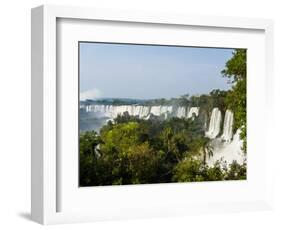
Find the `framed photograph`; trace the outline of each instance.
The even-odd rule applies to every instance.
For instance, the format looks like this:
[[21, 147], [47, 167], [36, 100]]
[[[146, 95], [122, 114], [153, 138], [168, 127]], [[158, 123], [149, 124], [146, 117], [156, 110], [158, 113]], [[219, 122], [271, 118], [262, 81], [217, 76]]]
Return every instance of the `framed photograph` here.
[[32, 219], [43, 224], [50, 224], [117, 219], [167, 216], [214, 212], [263, 210], [272, 208], [272, 172], [271, 163], [273, 159], [270, 135], [273, 125], [266, 111], [273, 109], [275, 101], [273, 95], [273, 24], [270, 20], [164, 14], [124, 11], [108, 11], [95, 9], [57, 6], [41, 6], [32, 10]]

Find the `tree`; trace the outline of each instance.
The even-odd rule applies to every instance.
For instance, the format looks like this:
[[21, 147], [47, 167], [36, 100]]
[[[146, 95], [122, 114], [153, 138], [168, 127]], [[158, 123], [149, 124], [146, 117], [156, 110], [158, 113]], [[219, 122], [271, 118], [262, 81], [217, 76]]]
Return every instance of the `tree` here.
[[[102, 130], [100, 135], [101, 135], [102, 144], [100, 146], [101, 156], [103, 160], [105, 165], [107, 165], [107, 169], [111, 176], [109, 180], [111, 180], [112, 184], [131, 184], [131, 171], [129, 165], [129, 159], [128, 155], [130, 148], [141, 143], [139, 139], [140, 135], [139, 123], [133, 122], [129, 121], [131, 122], [117, 124], [113, 125], [110, 130], [106, 129]], [[108, 183], [105, 180], [104, 183]]]
[[96, 132], [92, 131], [90, 132], [84, 132], [80, 134], [80, 143], [79, 158], [80, 156], [79, 163], [79, 171], [80, 175], [79, 180], [80, 186], [88, 186], [95, 185], [94, 182], [98, 181], [97, 164], [98, 158], [100, 154], [98, 149], [97, 147], [101, 142], [100, 138], [99, 137]]
[[206, 164], [207, 156], [208, 154], [208, 158], [209, 157], [213, 156], [213, 146], [211, 144], [209, 139], [207, 138], [202, 138], [202, 143], [203, 159], [203, 163]]
[[163, 167], [163, 164], [164, 154], [160, 152], [156, 152], [153, 148], [150, 147], [148, 142], [144, 142], [144, 143], [137, 145], [133, 146], [128, 150], [129, 168], [130, 168], [132, 177], [131, 182], [134, 184], [153, 183], [157, 183], [161, 182], [161, 173], [161, 169], [159, 168]]
[[200, 181], [204, 181], [205, 179], [204, 175], [206, 174], [206, 169], [202, 161], [193, 159], [194, 158], [188, 158], [178, 163], [174, 170], [174, 172], [173, 181], [178, 182], [189, 182]]
[[247, 167], [246, 163], [244, 163], [241, 165], [239, 164], [235, 161], [233, 161], [231, 165], [230, 163], [229, 169], [227, 173], [226, 180], [244, 180], [246, 179], [247, 171]]
[[227, 61], [224, 71], [223, 69], [221, 72], [223, 75], [224, 76], [229, 78], [232, 79], [232, 83], [235, 83], [241, 80], [246, 80], [246, 74], [247, 70], [246, 61], [246, 49], [235, 49], [233, 53], [233, 55], [231, 59]]
[[88, 186], [130, 184], [165, 183], [175, 181], [181, 182], [188, 181], [202, 181], [221, 180], [246, 179], [246, 165], [242, 166], [234, 162], [228, 170], [222, 167], [219, 162], [210, 167], [206, 163], [206, 155], [212, 153], [212, 149], [208, 138], [206, 138], [202, 126], [202, 122], [197, 116], [194, 120], [183, 118], [173, 118], [166, 120], [157, 119], [153, 120], [141, 120], [124, 113], [124, 117], [120, 116], [117, 122], [108, 122], [101, 130], [99, 135], [95, 132], [80, 132], [80, 186]]
[[246, 152], [247, 123], [246, 110], [246, 84], [247, 70], [246, 49], [236, 49], [233, 53], [233, 55], [231, 59], [226, 62], [225, 69], [221, 72], [223, 76], [229, 78], [233, 84], [232, 91], [231, 89], [227, 95], [226, 100], [228, 107], [234, 111], [234, 127], [237, 131], [237, 129], [241, 129], [240, 137], [243, 141], [243, 151]]

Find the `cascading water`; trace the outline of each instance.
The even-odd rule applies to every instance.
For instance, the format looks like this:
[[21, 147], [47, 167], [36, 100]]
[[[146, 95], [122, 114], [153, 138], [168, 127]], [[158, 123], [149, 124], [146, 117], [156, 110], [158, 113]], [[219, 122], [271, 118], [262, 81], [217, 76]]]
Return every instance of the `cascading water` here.
[[186, 117], [186, 108], [184, 107], [178, 107], [177, 111], [176, 112], [176, 117], [181, 118]]
[[[218, 135], [220, 135], [222, 118], [221, 111], [217, 108], [213, 108], [211, 114], [209, 125], [207, 119], [205, 119], [204, 125], [207, 130], [205, 134], [208, 137], [212, 139], [210, 143], [212, 148], [212, 154], [206, 158], [206, 163], [211, 166], [218, 160], [224, 160], [228, 165], [235, 160], [241, 165], [246, 158], [241, 149], [242, 143], [239, 136], [240, 130], [233, 134], [233, 124], [234, 116], [232, 111], [226, 109], [224, 120], [222, 134], [219, 138]], [[91, 104], [89, 105], [80, 105], [80, 109], [89, 114], [89, 117], [87, 115], [85, 121], [88, 122], [87, 118], [94, 116], [94, 118], [99, 117], [104, 119], [99, 125], [94, 127], [97, 130], [110, 119], [113, 119], [127, 111], [131, 116], [137, 116], [143, 119], [149, 119], [154, 116], [162, 116], [166, 119], [171, 116], [181, 118], [191, 118], [199, 115], [199, 107], [170, 106], [165, 105], [161, 106], [131, 105], [103, 105]], [[89, 120], [85, 129], [86, 131], [88, 126], [94, 124], [95, 121]]]
[[199, 107], [191, 107], [188, 112], [187, 118], [189, 118], [193, 117], [193, 115], [194, 113], [196, 117], [197, 116], [199, 115]]
[[151, 113], [157, 116], [160, 116], [161, 112], [160, 114], [161, 106], [152, 106], [150, 109], [150, 113]]
[[214, 165], [216, 161], [221, 161], [225, 162], [228, 167], [233, 161], [236, 161], [239, 165], [243, 164], [246, 159], [246, 155], [243, 152], [241, 148], [243, 144], [243, 142], [240, 138], [240, 132], [242, 132], [238, 129], [236, 133], [233, 135], [233, 139], [231, 141], [227, 142], [222, 142], [221, 138], [217, 138], [213, 140], [212, 140], [211, 144], [212, 144], [213, 153], [211, 157], [207, 157], [206, 163], [210, 166]]
[[221, 111], [217, 108], [213, 108], [211, 115], [211, 117], [208, 130], [206, 133], [206, 136], [212, 139], [216, 138], [220, 132], [221, 118]]
[[178, 107], [168, 106], [153, 106], [131, 105], [83, 105], [79, 107], [81, 109], [88, 113], [88, 112], [92, 112], [100, 116], [108, 117], [108, 118], [112, 119], [116, 118], [119, 114], [124, 114], [122, 113], [127, 112], [130, 114], [128, 115], [137, 116], [141, 118], [145, 118], [150, 114], [154, 114], [152, 115], [159, 116], [164, 115], [166, 119], [169, 115], [180, 118], [191, 118], [195, 113], [195, 117], [199, 115], [199, 107], [193, 107], [189, 108], [182, 106]]
[[221, 137], [221, 139], [227, 142], [231, 141], [233, 134], [233, 112], [229, 110], [226, 110], [225, 116], [223, 129], [223, 133]]
[[240, 138], [240, 132], [239, 128], [233, 136], [233, 124], [234, 116], [232, 111], [226, 109], [225, 116], [223, 126], [223, 133], [219, 138], [218, 136], [220, 132], [221, 122], [221, 111], [217, 108], [213, 108], [211, 115], [211, 118], [209, 124], [209, 128], [207, 132], [206, 131], [206, 136], [212, 139], [210, 143], [211, 145], [212, 153], [206, 159], [206, 163], [210, 166], [214, 165], [217, 161], [221, 161], [225, 162], [226, 166], [229, 166], [234, 160], [239, 164], [243, 164], [246, 158], [246, 157], [241, 148], [243, 144], [242, 140]]

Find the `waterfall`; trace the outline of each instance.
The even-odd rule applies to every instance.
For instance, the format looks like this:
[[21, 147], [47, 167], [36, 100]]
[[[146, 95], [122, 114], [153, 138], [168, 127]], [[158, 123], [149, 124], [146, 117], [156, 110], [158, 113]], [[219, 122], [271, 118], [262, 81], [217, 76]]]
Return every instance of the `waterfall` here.
[[243, 145], [243, 141], [240, 139], [240, 135], [241, 131], [239, 128], [236, 133], [233, 135], [233, 139], [231, 141], [227, 142], [222, 142], [220, 138], [215, 138], [217, 139], [212, 140], [212, 143], [213, 153], [211, 157], [207, 157], [207, 161], [206, 162], [209, 166], [213, 166], [217, 161], [219, 161], [223, 160], [227, 165], [227, 167], [235, 160], [237, 163], [241, 165], [246, 160], [246, 156], [241, 149]]
[[139, 105], [99, 105], [93, 104], [91, 105], [80, 105], [80, 109], [86, 112], [90, 112], [94, 113], [97, 117], [107, 117], [111, 119], [115, 119], [118, 115], [122, 115], [124, 112], [128, 112], [132, 116], [137, 116], [141, 118], [146, 118], [150, 114], [154, 114], [152, 115], [159, 116], [164, 115], [165, 118], [172, 116], [180, 118], [191, 118], [193, 115], [198, 116], [199, 114], [199, 107], [194, 107], [189, 108], [187, 107], [181, 106], [155, 105], [151, 106]]
[[154, 114], [155, 116], [159, 116], [163, 114], [166, 115], [172, 112], [172, 106], [151, 106], [150, 113]]
[[221, 111], [217, 108], [213, 108], [211, 115], [211, 117], [208, 130], [206, 133], [206, 136], [212, 139], [216, 138], [219, 133], [220, 133], [221, 117]]
[[229, 110], [226, 110], [224, 122], [223, 133], [221, 138], [223, 138], [221, 139], [228, 142], [231, 141], [233, 134], [233, 112]]
[[[221, 111], [217, 107], [212, 109], [211, 113], [210, 122], [207, 118], [207, 114], [205, 114], [203, 127], [206, 130], [205, 135], [211, 139], [210, 143], [212, 148], [212, 154], [206, 157], [206, 163], [210, 166], [214, 165], [216, 161], [224, 160], [229, 166], [235, 159], [240, 165], [245, 161], [246, 157], [241, 149], [243, 142], [240, 138], [240, 132], [239, 128], [235, 134], [233, 131], [234, 113], [230, 110], [226, 110], [225, 113], [224, 120], [222, 121]], [[109, 119], [113, 119], [125, 112], [132, 116], [137, 116], [140, 118], [147, 120], [153, 118], [153, 116], [162, 116], [166, 119], [170, 117], [187, 118], [191, 118], [199, 115], [199, 107], [172, 106], [164, 105], [151, 105], [153, 106], [135, 104], [129, 105], [113, 105], [91, 104], [80, 105], [80, 109], [84, 112], [86, 112], [86, 118], [90, 117], [101, 118], [102, 122], [97, 124], [91, 121], [93, 123], [87, 123], [87, 118], [85, 121], [86, 123], [82, 130], [99, 130]], [[223, 126], [222, 135], [219, 137], [221, 129], [221, 123], [223, 122]], [[83, 123], [81, 122], [81, 128]]]
[[161, 106], [152, 106], [150, 110], [150, 114], [151, 113], [157, 116], [160, 116], [160, 112]]
[[242, 148], [243, 142], [240, 138], [240, 134], [241, 130], [239, 128], [235, 134], [233, 134], [233, 126], [234, 116], [232, 110], [226, 110], [225, 115], [223, 126], [223, 133], [221, 137], [216, 138], [220, 132], [221, 114], [220, 110], [217, 108], [213, 108], [209, 125], [209, 128], [205, 135], [211, 138], [212, 155], [207, 157], [206, 162], [209, 166], [213, 166], [217, 161], [221, 161], [225, 162], [227, 167], [235, 160], [238, 164], [242, 164], [246, 160], [246, 156], [243, 152], [241, 148]]
[[178, 107], [176, 113], [176, 117], [181, 118], [186, 117], [186, 108], [184, 107]]
[[196, 117], [197, 116], [199, 115], [199, 107], [191, 107], [188, 112], [187, 118], [191, 118], [193, 115], [194, 113]]

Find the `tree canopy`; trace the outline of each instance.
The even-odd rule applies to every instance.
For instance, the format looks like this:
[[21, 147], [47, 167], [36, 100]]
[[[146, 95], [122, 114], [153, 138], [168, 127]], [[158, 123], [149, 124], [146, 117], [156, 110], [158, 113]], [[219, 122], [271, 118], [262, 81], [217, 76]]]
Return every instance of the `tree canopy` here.
[[233, 57], [227, 62], [225, 67], [222, 71], [223, 76], [228, 78], [232, 80], [233, 85], [232, 89], [229, 91], [225, 99], [226, 103], [231, 110], [234, 111], [234, 124], [235, 130], [241, 129], [240, 137], [243, 141], [243, 149], [246, 153], [246, 147], [247, 139], [246, 141], [247, 133], [247, 111], [246, 113], [247, 105], [247, 70], [246, 49], [236, 49], [233, 53]]

